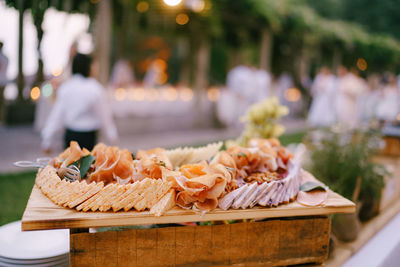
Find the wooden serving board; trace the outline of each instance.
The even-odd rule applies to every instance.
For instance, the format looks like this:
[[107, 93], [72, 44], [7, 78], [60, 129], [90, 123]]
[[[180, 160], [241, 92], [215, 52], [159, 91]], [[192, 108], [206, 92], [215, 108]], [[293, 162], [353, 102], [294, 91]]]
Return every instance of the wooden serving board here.
[[203, 214], [190, 210], [186, 210], [176, 207], [158, 218], [147, 211], [143, 212], [132, 211], [126, 212], [122, 211], [118, 212], [79, 212], [73, 209], [66, 208], [56, 205], [44, 195], [35, 185], [33, 189], [26, 208], [22, 218], [22, 231], [35, 230], [71, 228], [88, 228], [112, 226], [121, 226], [151, 224], [159, 224], [224, 220], [249, 219], [305, 216], [324, 215], [335, 213], [351, 213], [355, 212], [355, 204], [336, 193], [329, 191], [328, 198], [325, 206], [321, 207], [306, 207], [296, 202], [280, 205], [277, 207], [269, 208], [256, 206], [250, 209], [226, 210], [217, 209]]

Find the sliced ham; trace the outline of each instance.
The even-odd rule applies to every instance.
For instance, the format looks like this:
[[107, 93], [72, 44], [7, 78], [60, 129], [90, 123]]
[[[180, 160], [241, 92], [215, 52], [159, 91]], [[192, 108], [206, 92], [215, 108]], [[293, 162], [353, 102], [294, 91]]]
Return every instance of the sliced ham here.
[[308, 206], [321, 206], [325, 204], [327, 200], [328, 196], [328, 192], [323, 190], [315, 190], [307, 192], [300, 191], [297, 196], [297, 202], [298, 202], [303, 205]]

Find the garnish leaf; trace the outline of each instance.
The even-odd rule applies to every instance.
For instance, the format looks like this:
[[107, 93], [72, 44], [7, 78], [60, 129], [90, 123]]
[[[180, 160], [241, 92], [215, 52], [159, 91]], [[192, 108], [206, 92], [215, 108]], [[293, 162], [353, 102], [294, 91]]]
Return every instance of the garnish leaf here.
[[318, 182], [310, 181], [308, 181], [300, 186], [299, 190], [305, 192], [307, 192], [315, 190], [322, 190], [327, 191], [327, 187], [322, 184]]
[[237, 156], [246, 157], [248, 156], [244, 153], [242, 152], [241, 152], [237, 154]]
[[160, 161], [159, 164], [164, 167], [166, 167], [166, 163], [164, 161]]
[[95, 160], [95, 157], [91, 155], [88, 155], [81, 158], [73, 163], [72, 164], [79, 168], [80, 172], [80, 175], [82, 179], [85, 177], [88, 171]]

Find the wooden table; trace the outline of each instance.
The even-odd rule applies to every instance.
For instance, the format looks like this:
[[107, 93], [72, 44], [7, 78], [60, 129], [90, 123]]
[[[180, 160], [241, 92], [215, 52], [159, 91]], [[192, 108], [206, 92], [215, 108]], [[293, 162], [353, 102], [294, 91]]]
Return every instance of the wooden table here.
[[[223, 266], [241, 264], [240, 266], [274, 266], [310, 263], [322, 263], [327, 259], [330, 233], [330, 220], [327, 214], [338, 213], [354, 213], [355, 204], [330, 190], [325, 207], [305, 207], [296, 202], [272, 208], [255, 207], [251, 209], [239, 210], [215, 210], [202, 215], [193, 211], [176, 208], [159, 217], [155, 217], [147, 212], [80, 212], [55, 205], [34, 186], [22, 219], [22, 231], [34, 230], [70, 228], [70, 266], [207, 266], [214, 265]], [[248, 222], [202, 226], [169, 227], [146, 229], [133, 229], [122, 231], [111, 231], [99, 233], [89, 233], [88, 228], [151, 224], [161, 224], [202, 221], [241, 220], [245, 218]], [[260, 222], [248, 219], [262, 219]]]

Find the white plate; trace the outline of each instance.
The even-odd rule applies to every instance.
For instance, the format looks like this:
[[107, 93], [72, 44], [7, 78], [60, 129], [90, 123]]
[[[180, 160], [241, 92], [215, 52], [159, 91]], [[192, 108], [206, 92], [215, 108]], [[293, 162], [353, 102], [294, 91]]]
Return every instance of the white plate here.
[[69, 266], [69, 262], [68, 260], [58, 261], [46, 263], [24, 263], [20, 264], [18, 263], [14, 263], [2, 262], [0, 259], [0, 266], [5, 267], [17, 267], [15, 266], [24, 267], [36, 267], [34, 266], [47, 267], [67, 267]]
[[0, 227], [0, 256], [7, 258], [19, 260], [28, 259], [32, 260], [49, 258], [58, 256], [69, 253], [69, 230], [65, 229], [61, 230], [29, 231], [21, 232], [21, 221], [16, 221]]
[[0, 262], [12, 263], [17, 264], [33, 264], [45, 263], [61, 261], [68, 259], [69, 259], [69, 254], [63, 254], [65, 255], [55, 257], [39, 259], [17, 259], [2, 257], [0, 255]]

